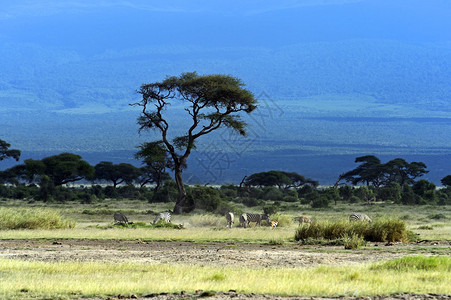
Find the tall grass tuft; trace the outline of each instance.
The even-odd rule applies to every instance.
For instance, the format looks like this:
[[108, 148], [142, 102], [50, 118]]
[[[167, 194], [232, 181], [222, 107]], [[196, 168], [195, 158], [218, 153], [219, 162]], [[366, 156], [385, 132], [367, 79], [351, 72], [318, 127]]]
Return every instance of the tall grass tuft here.
[[73, 228], [75, 227], [75, 222], [70, 220], [64, 220], [57, 211], [49, 209], [37, 208], [0, 208], [0, 230], [27, 229], [50, 229]]
[[365, 235], [365, 239], [369, 241], [381, 242], [388, 242], [407, 241], [407, 237], [408, 235], [405, 221], [393, 218], [383, 218], [379, 219], [372, 223], [369, 229]]
[[293, 221], [292, 222], [292, 217], [285, 215], [279, 214], [281, 213], [277, 213], [275, 214], [270, 216], [270, 220], [273, 221], [277, 221], [278, 223], [277, 227], [288, 227], [292, 225]]
[[372, 266], [371, 269], [378, 270], [389, 270], [400, 271], [404, 272], [421, 270], [428, 271], [440, 271], [451, 272], [451, 257], [443, 256], [438, 257], [414, 256], [405, 257], [388, 261]]
[[[200, 215], [194, 215], [189, 218], [189, 223], [194, 227], [225, 227], [226, 225], [226, 221], [225, 217], [221, 217], [216, 215], [208, 214], [204, 214]], [[235, 226], [237, 222], [239, 223], [238, 219], [239, 218], [235, 217]]]
[[303, 225], [298, 228], [295, 233], [295, 240], [305, 240], [309, 238], [317, 239], [321, 238], [331, 240], [341, 239], [344, 237], [360, 237], [367, 241], [380, 242], [388, 242], [407, 241], [408, 237], [405, 221], [391, 218], [383, 218], [371, 223], [365, 222], [335, 221], [315, 221], [309, 225]]

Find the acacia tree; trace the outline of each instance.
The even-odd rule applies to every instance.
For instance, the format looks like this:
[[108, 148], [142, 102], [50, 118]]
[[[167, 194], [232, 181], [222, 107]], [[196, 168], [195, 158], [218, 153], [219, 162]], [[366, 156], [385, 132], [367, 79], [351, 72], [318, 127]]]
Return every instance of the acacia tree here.
[[155, 183], [154, 196], [158, 191], [162, 183], [167, 180], [171, 179], [170, 175], [165, 171], [168, 169], [174, 170], [174, 165], [161, 140], [156, 142], [144, 143], [138, 147], [139, 151], [135, 155], [135, 159], [142, 159], [144, 166], [140, 168], [141, 172], [139, 180], [142, 188], [146, 184]]
[[[142, 100], [132, 105], [141, 106], [141, 114], [137, 121], [140, 126], [139, 131], [146, 130], [155, 130], [161, 134], [162, 141], [174, 164], [174, 175], [178, 189], [178, 197], [174, 209], [174, 213], [190, 212], [194, 207], [194, 201], [187, 197], [182, 177], [182, 168], [194, 147], [197, 139], [214, 131], [225, 127], [246, 136], [246, 124], [239, 116], [240, 112], [251, 113], [256, 107], [257, 101], [251, 92], [245, 89], [243, 82], [239, 79], [229, 75], [199, 75], [195, 72], [189, 73], [183, 73], [178, 77], [174, 76], [168, 77], [161, 82], [143, 84], [137, 92], [142, 95]], [[178, 103], [183, 104], [190, 124], [183, 136], [177, 136], [169, 131], [170, 125], [165, 111], [171, 103]]]
[[95, 166], [94, 180], [103, 180], [112, 182], [115, 189], [119, 184], [124, 183], [128, 184], [132, 184], [134, 180], [138, 179], [139, 173], [139, 169], [132, 165], [127, 163], [113, 164], [112, 162], [102, 161]]
[[7, 158], [12, 158], [16, 160], [17, 161], [19, 160], [21, 153], [21, 151], [16, 149], [9, 149], [9, 148], [11, 145], [5, 141], [4, 141], [0, 139], [0, 161], [1, 161]]

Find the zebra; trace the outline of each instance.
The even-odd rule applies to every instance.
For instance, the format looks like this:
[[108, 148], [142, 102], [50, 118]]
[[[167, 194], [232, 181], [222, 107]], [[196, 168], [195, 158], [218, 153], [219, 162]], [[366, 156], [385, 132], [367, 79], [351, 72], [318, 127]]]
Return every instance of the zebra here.
[[371, 218], [369, 218], [366, 214], [360, 213], [354, 213], [350, 215], [349, 218], [350, 221], [363, 221], [372, 222]]
[[227, 228], [232, 228], [232, 224], [234, 223], [234, 214], [231, 212], [227, 212], [225, 216], [227, 221]]
[[171, 216], [170, 212], [162, 212], [157, 214], [153, 223], [153, 224], [157, 224], [160, 220], [163, 220], [165, 222], [171, 222]]
[[308, 216], [300, 216], [299, 219], [299, 225], [302, 225], [304, 223], [310, 224], [312, 222], [310, 217]]
[[127, 217], [123, 214], [119, 212], [116, 212], [114, 215], [114, 219], [115, 223], [118, 223], [128, 225], [129, 223]]
[[249, 225], [251, 221], [252, 222], [256, 222], [256, 225], [261, 225], [261, 221], [264, 220], [265, 220], [269, 223], [271, 222], [268, 216], [269, 215], [263, 214], [258, 214], [250, 213], [246, 213], [247, 219], [247, 225]]
[[243, 213], [240, 217], [239, 219], [240, 225], [241, 226], [245, 228], [247, 227], [247, 214], [245, 213]]

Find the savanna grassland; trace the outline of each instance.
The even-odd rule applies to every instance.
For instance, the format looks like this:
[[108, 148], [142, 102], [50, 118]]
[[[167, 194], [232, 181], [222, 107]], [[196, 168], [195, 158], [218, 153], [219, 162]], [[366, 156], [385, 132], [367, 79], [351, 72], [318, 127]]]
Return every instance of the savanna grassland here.
[[[226, 228], [226, 219], [222, 216], [195, 209], [193, 213], [173, 216], [172, 223], [179, 226], [150, 226], [156, 212], [167, 210], [173, 207], [173, 203], [150, 204], [145, 201], [131, 200], [105, 200], [90, 204], [70, 203], [65, 204], [0, 200], [0, 299], [57, 299], [86, 298], [99, 299], [125, 297], [151, 297], [166, 299], [208, 297], [214, 298], [341, 297], [378, 296], [400, 294], [415, 298], [424, 293], [433, 298], [446, 297], [451, 294], [451, 247], [451, 222], [449, 206], [416, 206], [344, 204], [316, 210], [306, 205], [288, 203], [270, 218], [279, 221], [279, 226], [273, 230], [265, 224], [244, 229], [239, 227], [237, 217], [233, 229]], [[346, 242], [351, 236], [334, 239], [309, 238], [305, 239], [295, 238], [300, 229], [309, 226], [348, 226], [347, 218], [351, 212], [366, 212], [379, 227], [384, 217], [405, 224], [406, 235], [403, 241], [360, 241], [351, 249], [345, 249]], [[127, 226], [113, 225], [113, 214], [118, 211], [124, 213], [133, 224]], [[308, 214], [313, 220], [313, 224], [299, 226], [296, 217]], [[241, 207], [245, 211], [258, 213], [258, 208]], [[14, 224], [20, 229], [4, 229]], [[32, 215], [36, 218], [23, 225], [23, 220], [30, 220]]]

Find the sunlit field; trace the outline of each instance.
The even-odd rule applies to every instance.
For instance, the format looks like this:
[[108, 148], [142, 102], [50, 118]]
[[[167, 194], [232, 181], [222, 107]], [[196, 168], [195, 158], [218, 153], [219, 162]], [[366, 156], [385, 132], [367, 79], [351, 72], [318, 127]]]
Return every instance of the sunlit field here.
[[[342, 204], [318, 211], [299, 204], [286, 203], [286, 207], [270, 218], [280, 220], [280, 226], [273, 230], [265, 223], [245, 229], [240, 227], [236, 217], [233, 229], [226, 228], [225, 216], [195, 210], [192, 214], [173, 215], [172, 222], [181, 225], [182, 229], [156, 228], [151, 227], [156, 212], [170, 210], [174, 203], [152, 204], [142, 201], [104, 201], [89, 205], [74, 203], [63, 204], [34, 202], [23, 206], [19, 201], [1, 200], [0, 215], [3, 219], [3, 226], [14, 226], [36, 212], [34, 226], [40, 222], [68, 224], [69, 226], [32, 229], [0, 229], [0, 240], [30, 240], [34, 239], [53, 240], [75, 239], [145, 241], [182, 241], [198, 243], [223, 242], [269, 245], [283, 245], [306, 251], [321, 253], [326, 256], [330, 253], [347, 253], [371, 251], [372, 254], [393, 251], [404, 256], [414, 256], [409, 260], [397, 259], [372, 263], [357, 263], [352, 266], [340, 265], [277, 267], [266, 267], [197, 265], [174, 263], [163, 263], [80, 261], [44, 261], [0, 258], [0, 299], [106, 297], [120, 294], [143, 296], [154, 293], [193, 293], [197, 290], [224, 292], [235, 289], [238, 293], [252, 293], [287, 296], [361, 296], [384, 295], [396, 293], [427, 293], [450, 294], [451, 268], [450, 250], [446, 248], [412, 243], [405, 247], [387, 248], [364, 245], [357, 250], [346, 250], [341, 246], [330, 247], [320, 244], [313, 246], [305, 245], [295, 239], [299, 215], [307, 215], [320, 224], [346, 224], [350, 212], [365, 212], [372, 218], [374, 223], [385, 218], [392, 218], [405, 223], [408, 230], [416, 236], [418, 241], [451, 241], [450, 207], [380, 205]], [[113, 214], [118, 211], [124, 213], [135, 225], [125, 226], [114, 225]], [[257, 208], [250, 209], [243, 206], [243, 211], [260, 212]]]
[[2, 275], [0, 283], [0, 297], [5, 298], [44, 297], [85, 297], [134, 294], [143, 295], [152, 293], [184, 291], [190, 293], [199, 290], [227, 291], [233, 289], [242, 293], [259, 293], [277, 295], [330, 296], [351, 295], [355, 296], [385, 294], [405, 292], [450, 294], [451, 290], [449, 283], [451, 279], [451, 257], [434, 258], [414, 257], [409, 260], [396, 260], [386, 264], [374, 264], [355, 267], [320, 267], [303, 269], [281, 268], [239, 268], [178, 265], [147, 265], [132, 263], [111, 264], [91, 262], [49, 263], [8, 260], [0, 260], [0, 271]]

